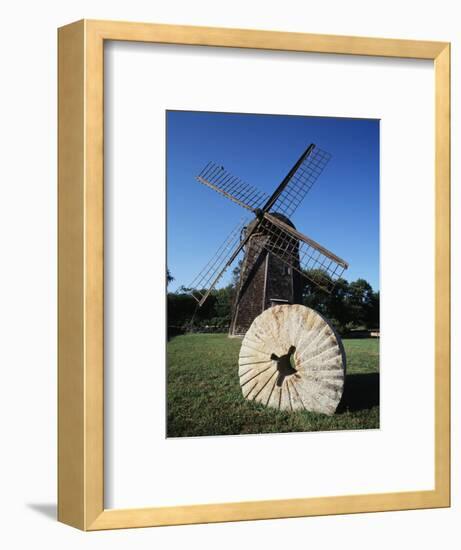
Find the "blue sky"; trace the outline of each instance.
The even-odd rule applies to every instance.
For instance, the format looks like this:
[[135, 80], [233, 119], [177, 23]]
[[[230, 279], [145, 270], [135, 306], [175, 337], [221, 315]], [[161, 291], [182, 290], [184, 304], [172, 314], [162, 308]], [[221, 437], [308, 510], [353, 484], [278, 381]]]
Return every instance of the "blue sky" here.
[[[214, 161], [236, 176], [270, 194], [281, 181], [308, 145], [314, 143], [331, 154], [332, 158], [291, 219], [297, 229], [347, 261], [349, 265], [343, 276], [350, 281], [360, 278], [368, 280], [375, 290], [379, 290], [379, 120], [275, 115], [167, 111], [167, 265], [175, 279], [169, 288], [172, 292], [182, 285], [187, 287], [239, 221], [250, 213], [193, 179], [208, 161]], [[220, 286], [227, 284], [231, 278], [227, 276], [221, 280]]]

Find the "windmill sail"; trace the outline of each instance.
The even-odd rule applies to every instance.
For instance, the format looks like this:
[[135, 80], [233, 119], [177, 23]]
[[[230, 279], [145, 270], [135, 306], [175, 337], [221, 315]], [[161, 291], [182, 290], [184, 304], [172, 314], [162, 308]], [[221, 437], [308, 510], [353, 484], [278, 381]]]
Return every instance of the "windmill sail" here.
[[[336, 282], [342, 275], [348, 264], [343, 260], [316, 242], [287, 224], [277, 217], [270, 214], [265, 214], [263, 219], [251, 234], [240, 274], [240, 289], [244, 288], [258, 264], [265, 256], [269, 252], [328, 293], [332, 291]], [[251, 228], [251, 224], [247, 227], [247, 231]]]
[[337, 280], [348, 266], [346, 262], [286, 223], [297, 208], [320, 175], [331, 158], [330, 154], [311, 143], [290, 170], [284, 179], [270, 196], [229, 173], [224, 167], [211, 162], [206, 165], [196, 178], [202, 184], [210, 188], [256, 215], [250, 225], [247, 220], [238, 225], [191, 284], [192, 294], [201, 306], [244, 247], [245, 256], [240, 275], [239, 296], [250, 283], [253, 274], [259, 270], [268, 252], [322, 289], [331, 292]]
[[297, 231], [273, 215], [266, 214], [259, 229], [267, 236], [264, 246], [268, 251], [315, 284], [328, 292], [332, 291], [336, 282], [342, 275], [348, 264], [340, 258], [308, 237]]
[[239, 178], [231, 174], [222, 166], [209, 162], [199, 174], [196, 178], [199, 182], [219, 193], [248, 210], [253, 211], [263, 205], [269, 197], [266, 193], [260, 191], [252, 185], [248, 184]]
[[290, 218], [323, 171], [332, 156], [327, 152], [322, 150], [316, 146], [312, 146], [312, 150], [304, 159], [292, 175], [286, 186], [270, 209], [271, 212], [278, 212]]
[[231, 232], [210, 260], [195, 278], [190, 285], [192, 295], [199, 304], [202, 305], [210, 293], [217, 284], [224, 274], [229, 266], [234, 262], [243, 246], [242, 241], [242, 236], [249, 220], [242, 220]]

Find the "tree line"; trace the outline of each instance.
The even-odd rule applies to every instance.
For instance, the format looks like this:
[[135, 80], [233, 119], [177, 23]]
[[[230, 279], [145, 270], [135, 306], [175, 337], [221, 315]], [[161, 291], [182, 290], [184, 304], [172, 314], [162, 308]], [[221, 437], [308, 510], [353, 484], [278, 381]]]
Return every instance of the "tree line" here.
[[[330, 320], [335, 328], [341, 333], [359, 329], [379, 329], [379, 292], [375, 292], [369, 282], [360, 278], [355, 281], [349, 282], [341, 278], [336, 283], [330, 295], [309, 281], [315, 278], [309, 272], [309, 279], [303, 277], [302, 304], [314, 309]], [[239, 271], [237, 266], [233, 273], [233, 281], [225, 287], [213, 291], [202, 307], [198, 308], [196, 300], [192, 297], [188, 288], [181, 287], [175, 292], [167, 292], [168, 326], [181, 331], [191, 329], [191, 321], [195, 328], [213, 327], [217, 331], [227, 332], [231, 319], [232, 306], [238, 284]], [[173, 280], [171, 273], [167, 270], [167, 284]]]

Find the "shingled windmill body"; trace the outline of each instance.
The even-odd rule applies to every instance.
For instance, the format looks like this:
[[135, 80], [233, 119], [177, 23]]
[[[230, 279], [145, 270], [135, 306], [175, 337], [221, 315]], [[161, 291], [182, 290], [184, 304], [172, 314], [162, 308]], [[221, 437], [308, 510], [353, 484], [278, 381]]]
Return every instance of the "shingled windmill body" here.
[[[252, 221], [244, 231], [244, 234], [251, 233], [247, 243], [244, 248], [244, 258], [241, 265], [241, 273], [232, 308], [232, 315], [229, 332], [229, 336], [243, 336], [249, 328], [256, 316], [260, 314], [269, 307], [279, 304], [289, 304], [302, 303], [302, 284], [301, 279], [298, 240], [293, 238], [293, 242], [287, 241], [284, 251], [286, 253], [288, 262], [282, 260], [277, 256], [269, 251], [266, 245], [272, 236], [262, 228], [254, 230], [257, 219]], [[286, 217], [278, 213], [272, 215], [282, 222], [295, 229], [291, 221]]]
[[346, 262], [296, 229], [290, 218], [321, 173], [330, 159], [330, 155], [311, 143], [270, 196], [232, 175], [222, 166], [209, 162], [196, 178], [201, 183], [216, 191], [253, 214], [253, 219], [246, 220], [236, 227], [208, 263], [191, 284], [192, 294], [201, 307], [229, 267], [244, 253], [240, 265], [240, 274], [233, 305], [229, 336], [244, 336], [256, 317], [272, 305], [301, 303], [303, 277], [330, 293], [335, 282], [348, 266]]

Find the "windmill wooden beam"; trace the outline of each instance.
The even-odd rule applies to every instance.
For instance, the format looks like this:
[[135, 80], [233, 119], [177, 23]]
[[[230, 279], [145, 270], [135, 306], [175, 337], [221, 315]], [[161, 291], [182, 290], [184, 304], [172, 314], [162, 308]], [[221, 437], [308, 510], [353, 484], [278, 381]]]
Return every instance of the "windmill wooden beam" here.
[[346, 261], [342, 259], [312, 239], [308, 237], [294, 228], [290, 226], [278, 218], [268, 213], [263, 216], [270, 221], [270, 222], [291, 234], [307, 244], [320, 251], [324, 255], [334, 261], [345, 269], [347, 269], [349, 265]]

